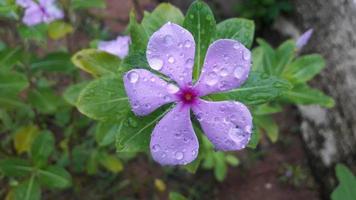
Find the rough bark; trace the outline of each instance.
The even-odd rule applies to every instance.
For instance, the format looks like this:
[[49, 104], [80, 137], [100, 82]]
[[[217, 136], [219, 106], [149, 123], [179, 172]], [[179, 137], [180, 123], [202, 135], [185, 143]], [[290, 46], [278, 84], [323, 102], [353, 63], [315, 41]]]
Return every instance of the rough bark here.
[[321, 89], [335, 99], [337, 105], [332, 109], [325, 109], [318, 106], [303, 106], [299, 107], [302, 117], [301, 129], [306, 148], [309, 153], [310, 162], [317, 180], [322, 184], [322, 190], [323, 196], [326, 200], [336, 183], [334, 176], [334, 165], [340, 162], [345, 163], [352, 167], [356, 166], [356, 0], [292, 0], [295, 7], [297, 17], [293, 18], [296, 23], [303, 30], [310, 28], [314, 28], [314, 34], [310, 42], [306, 48], [306, 52], [317, 52], [323, 55], [327, 62], [326, 68], [317, 79], [312, 84]]

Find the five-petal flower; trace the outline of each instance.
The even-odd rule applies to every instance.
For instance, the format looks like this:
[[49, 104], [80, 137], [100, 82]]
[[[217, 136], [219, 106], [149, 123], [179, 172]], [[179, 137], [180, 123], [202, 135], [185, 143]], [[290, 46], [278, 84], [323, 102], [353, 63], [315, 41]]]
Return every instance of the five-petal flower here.
[[57, 0], [38, 0], [38, 2], [36, 2], [32, 0], [16, 0], [17, 4], [25, 9], [25, 13], [23, 19], [22, 19], [25, 24], [29, 26], [33, 26], [42, 23], [49, 23], [55, 20], [60, 19], [64, 17], [64, 13], [56, 6], [55, 1]]
[[131, 42], [131, 40], [130, 36], [118, 36], [115, 40], [109, 41], [103, 41], [99, 42], [98, 47], [98, 49], [109, 53], [117, 56], [122, 59], [126, 57], [128, 55], [129, 51], [129, 46]]
[[132, 69], [124, 75], [124, 84], [133, 112], [139, 116], [147, 115], [164, 104], [175, 102], [176, 106], [171, 110], [158, 122], [151, 135], [150, 148], [153, 159], [163, 165], [177, 165], [190, 163], [197, 157], [199, 146], [198, 139], [194, 132], [190, 116], [190, 109], [194, 113], [208, 139], [212, 142], [216, 149], [226, 151], [243, 149], [248, 143], [251, 135], [252, 123], [252, 117], [247, 107], [241, 103], [232, 101], [210, 102], [202, 99], [201, 97], [214, 93], [228, 91], [241, 85], [248, 77], [251, 64], [251, 52], [239, 42], [231, 39], [221, 39], [216, 41], [209, 46], [202, 71], [200, 77], [196, 83], [192, 84], [192, 72], [194, 63], [195, 47], [194, 39], [190, 32], [178, 25], [170, 22], [163, 26], [151, 36], [147, 49], [147, 59], [151, 68], [171, 78], [177, 85], [165, 81], [158, 76], [145, 69]]

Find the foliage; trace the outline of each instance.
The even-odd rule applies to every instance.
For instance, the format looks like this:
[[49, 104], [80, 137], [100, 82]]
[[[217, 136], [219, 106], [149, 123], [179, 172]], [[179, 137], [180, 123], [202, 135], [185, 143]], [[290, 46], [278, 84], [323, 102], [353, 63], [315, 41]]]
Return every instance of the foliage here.
[[352, 200], [356, 198], [356, 178], [352, 173], [345, 165], [341, 164], [337, 164], [335, 169], [337, 178], [339, 182], [339, 184], [332, 193], [331, 195], [331, 199], [334, 200]]

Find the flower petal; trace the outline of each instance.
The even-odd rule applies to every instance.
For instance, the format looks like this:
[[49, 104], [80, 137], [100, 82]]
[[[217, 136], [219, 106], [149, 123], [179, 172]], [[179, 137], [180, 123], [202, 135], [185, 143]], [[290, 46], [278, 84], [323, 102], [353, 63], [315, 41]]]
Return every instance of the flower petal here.
[[175, 94], [179, 91], [178, 87], [172, 84], [168, 84], [163, 80], [156, 75], [152, 73], [147, 70], [141, 69], [135, 69], [131, 70], [124, 75], [124, 82], [125, 90], [128, 96], [130, 104], [134, 113], [139, 116], [143, 116], [148, 114], [164, 104], [172, 102], [176, 100]]
[[35, 4], [37, 4], [32, 0], [16, 0], [16, 4], [24, 8], [30, 7], [31, 6]]
[[117, 56], [121, 58], [121, 59], [125, 58], [128, 54], [129, 52], [129, 48], [130, 42], [131, 40], [129, 36], [118, 36], [116, 40], [108, 41], [103, 41], [99, 42], [98, 47], [98, 49], [109, 53]]
[[194, 39], [190, 32], [178, 25], [173, 23], [168, 22], [152, 35], [149, 41], [146, 55], [149, 64], [152, 69], [157, 70], [166, 75], [175, 81], [176, 81], [179, 86], [183, 87], [192, 82], [192, 70], [194, 63], [195, 44]]
[[208, 49], [201, 75], [198, 81], [194, 87], [198, 90], [200, 97], [211, 93], [220, 92], [226, 91], [237, 87], [241, 85], [247, 79], [250, 70], [251, 62], [251, 52], [247, 48], [237, 41], [228, 39], [222, 39], [216, 41], [210, 45]]
[[154, 160], [163, 165], [184, 165], [189, 163], [196, 159], [198, 152], [199, 147], [199, 143], [197, 138], [194, 132], [190, 118], [190, 110], [189, 106], [184, 106], [181, 104], [176, 104], [178, 105], [174, 108], [161, 119], [154, 129], [151, 138], [150, 147], [152, 156]]
[[37, 4], [34, 4], [27, 8], [26, 7], [25, 13], [22, 20], [24, 24], [29, 25], [27, 26], [32, 26], [36, 25], [40, 23], [42, 23], [43, 15], [43, 14], [40, 8]]
[[252, 117], [247, 107], [239, 102], [230, 102], [226, 101], [218, 102], [211, 102], [205, 101], [200, 99], [197, 105], [193, 106], [192, 108], [205, 134], [208, 138], [213, 144], [217, 150], [221, 150], [226, 151], [243, 149], [248, 143], [251, 135], [252, 123]]

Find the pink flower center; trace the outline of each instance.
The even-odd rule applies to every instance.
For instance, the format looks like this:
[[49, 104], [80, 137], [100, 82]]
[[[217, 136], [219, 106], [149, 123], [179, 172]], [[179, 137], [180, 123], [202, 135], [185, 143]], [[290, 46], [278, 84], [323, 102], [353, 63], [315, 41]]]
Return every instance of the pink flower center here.
[[193, 88], [189, 87], [185, 87], [181, 89], [177, 94], [180, 100], [181, 101], [185, 104], [188, 105], [194, 104], [196, 102], [198, 95], [197, 90], [196, 92]]

